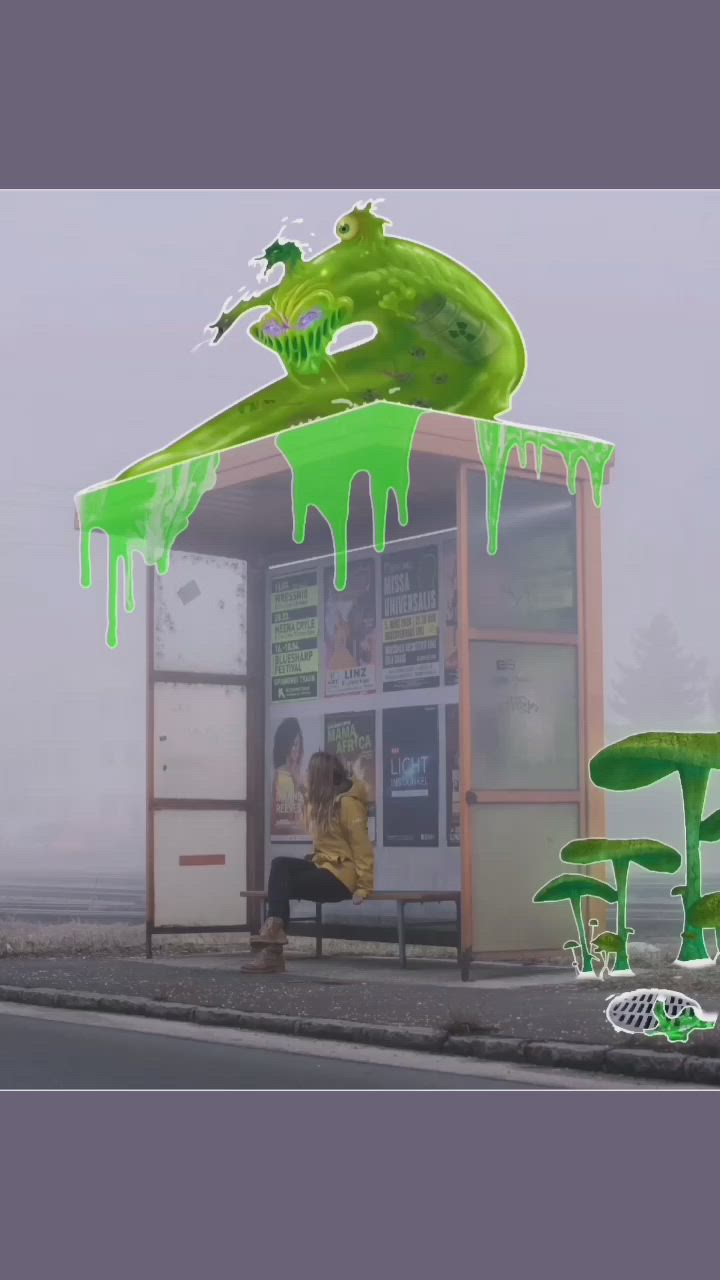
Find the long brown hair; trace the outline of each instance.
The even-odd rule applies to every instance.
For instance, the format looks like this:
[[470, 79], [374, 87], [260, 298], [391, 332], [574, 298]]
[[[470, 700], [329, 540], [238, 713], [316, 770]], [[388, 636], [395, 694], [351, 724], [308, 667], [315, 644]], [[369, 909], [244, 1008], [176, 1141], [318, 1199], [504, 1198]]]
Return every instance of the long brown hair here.
[[335, 820], [334, 807], [338, 794], [348, 790], [351, 782], [344, 765], [338, 757], [330, 753], [322, 751], [313, 754], [309, 761], [307, 775], [307, 790], [309, 818], [318, 835], [330, 832]]

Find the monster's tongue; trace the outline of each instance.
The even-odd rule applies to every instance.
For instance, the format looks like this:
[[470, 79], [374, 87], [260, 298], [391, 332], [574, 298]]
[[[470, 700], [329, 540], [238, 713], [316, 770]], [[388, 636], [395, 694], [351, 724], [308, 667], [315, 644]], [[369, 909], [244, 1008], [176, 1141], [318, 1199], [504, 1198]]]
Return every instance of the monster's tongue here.
[[89, 588], [92, 583], [91, 554], [91, 537], [94, 530], [105, 531], [108, 540], [107, 646], [117, 647], [119, 567], [123, 563], [126, 613], [134, 611], [133, 555], [138, 550], [148, 566], [155, 565], [160, 574], [167, 574], [173, 543], [186, 528], [204, 493], [214, 487], [221, 455], [214, 454], [143, 476], [83, 492], [75, 498], [81, 532], [81, 585]]
[[408, 498], [410, 483], [410, 456], [414, 437], [423, 409], [393, 404], [389, 413], [387, 405], [379, 403], [290, 430], [276, 437], [276, 445], [292, 469], [293, 539], [297, 544], [304, 541], [309, 508], [314, 505], [327, 522], [332, 534], [335, 562], [334, 584], [337, 590], [344, 590], [347, 582], [348, 530], [351, 491], [354, 478], [362, 472], [369, 475], [375, 549], [380, 553], [385, 549], [386, 523], [390, 494], [394, 491], [400, 526], [408, 524]]

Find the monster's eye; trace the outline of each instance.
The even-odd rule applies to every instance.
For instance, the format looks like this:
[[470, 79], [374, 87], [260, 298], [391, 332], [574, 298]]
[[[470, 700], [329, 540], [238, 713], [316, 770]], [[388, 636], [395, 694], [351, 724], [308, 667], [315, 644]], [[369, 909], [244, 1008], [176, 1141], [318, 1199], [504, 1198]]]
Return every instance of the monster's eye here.
[[360, 225], [358, 219], [351, 214], [341, 220], [337, 225], [336, 229], [336, 233], [341, 239], [346, 241], [351, 239], [357, 234]]
[[264, 326], [264, 332], [267, 336], [279, 338], [288, 331], [289, 326], [280, 324], [276, 321], [271, 321]]
[[321, 309], [313, 309], [303, 315], [296, 326], [297, 330], [304, 330], [322, 319], [323, 313]]

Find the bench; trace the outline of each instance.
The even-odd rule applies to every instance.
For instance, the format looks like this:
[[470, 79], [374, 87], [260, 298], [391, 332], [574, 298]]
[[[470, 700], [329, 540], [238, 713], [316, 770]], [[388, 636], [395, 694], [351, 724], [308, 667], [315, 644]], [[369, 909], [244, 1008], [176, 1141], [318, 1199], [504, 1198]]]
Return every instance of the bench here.
[[[461, 893], [457, 891], [416, 891], [412, 890], [402, 891], [378, 890], [368, 895], [366, 901], [385, 901], [396, 902], [397, 932], [400, 966], [407, 968], [405, 908], [410, 904], [453, 902], [455, 906], [455, 943], [462, 981], [469, 979], [469, 966], [463, 955], [461, 941]], [[321, 959], [323, 952], [323, 919], [322, 915], [323, 903], [315, 903], [315, 917], [293, 917], [291, 923], [315, 923], [315, 956]], [[263, 921], [267, 910], [267, 894], [265, 890], [248, 890], [242, 892], [240, 896], [261, 906]]]

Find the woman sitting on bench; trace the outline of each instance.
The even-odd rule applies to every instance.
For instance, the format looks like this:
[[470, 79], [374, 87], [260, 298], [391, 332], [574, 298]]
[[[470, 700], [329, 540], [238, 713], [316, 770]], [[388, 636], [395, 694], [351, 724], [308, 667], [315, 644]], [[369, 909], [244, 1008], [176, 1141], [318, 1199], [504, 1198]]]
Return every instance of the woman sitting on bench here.
[[314, 844], [313, 852], [304, 858], [277, 857], [272, 860], [268, 885], [268, 916], [258, 935], [250, 939], [255, 955], [242, 969], [246, 972], [262, 974], [285, 972], [283, 948], [287, 943], [291, 899], [333, 903], [351, 899], [358, 906], [374, 889], [374, 851], [368, 835], [368, 790], [363, 782], [351, 779], [339, 758], [326, 752], [317, 752], [311, 758], [308, 766], [306, 819]]

